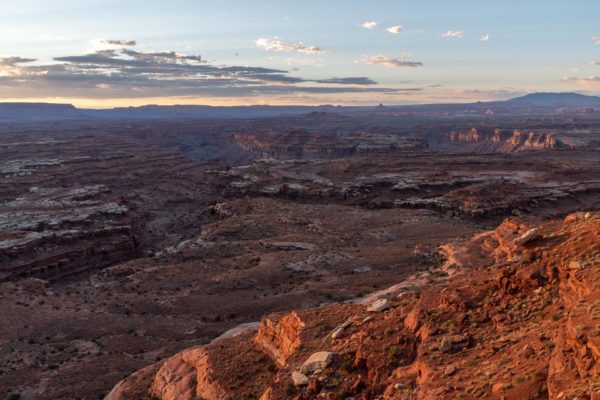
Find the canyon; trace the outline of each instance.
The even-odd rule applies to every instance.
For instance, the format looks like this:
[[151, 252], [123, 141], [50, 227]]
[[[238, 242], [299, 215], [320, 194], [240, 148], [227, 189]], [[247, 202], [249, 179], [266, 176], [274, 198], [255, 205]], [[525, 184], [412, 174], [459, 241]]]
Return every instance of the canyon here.
[[[278, 110], [249, 116], [249, 109], [231, 119], [219, 117], [220, 110], [203, 119], [184, 114], [177, 119], [138, 117], [146, 112], [168, 113], [163, 109], [136, 109], [137, 117], [90, 118], [67, 106], [64, 119], [6, 122], [0, 128], [0, 395], [11, 399], [298, 399], [597, 398], [596, 301], [600, 222], [600, 116], [594, 112], [582, 112], [581, 106], [507, 104], [452, 105]], [[36, 106], [41, 116], [47, 107]]]

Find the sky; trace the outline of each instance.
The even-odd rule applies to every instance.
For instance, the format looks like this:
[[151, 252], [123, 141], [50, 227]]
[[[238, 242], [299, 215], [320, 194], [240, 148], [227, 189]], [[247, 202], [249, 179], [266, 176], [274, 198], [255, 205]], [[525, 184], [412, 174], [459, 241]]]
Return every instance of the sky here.
[[231, 0], [0, 0], [0, 101], [30, 101], [70, 103], [80, 107], [101, 108], [150, 104], [208, 104], [212, 105], [281, 104], [337, 104], [345, 105], [406, 104], [498, 100], [541, 91], [600, 94], [600, 0], [441, 1], [413, 0], [239, 1]]

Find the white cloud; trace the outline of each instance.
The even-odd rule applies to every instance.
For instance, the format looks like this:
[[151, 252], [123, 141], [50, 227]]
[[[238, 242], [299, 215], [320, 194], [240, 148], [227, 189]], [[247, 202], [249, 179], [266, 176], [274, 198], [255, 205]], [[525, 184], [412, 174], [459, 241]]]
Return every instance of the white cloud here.
[[365, 56], [357, 62], [368, 64], [381, 65], [391, 68], [398, 67], [418, 67], [422, 66], [422, 63], [418, 61], [413, 61], [409, 60], [405, 57], [398, 58], [394, 58], [382, 55], [377, 55], [369, 57]]
[[600, 61], [598, 61], [592, 60], [594, 61], [590, 61], [589, 64], [592, 65], [600, 65]]
[[394, 26], [386, 28], [386, 31], [390, 33], [397, 34], [401, 33], [402, 31], [402, 26]]
[[462, 31], [454, 31], [450, 30], [440, 36], [443, 36], [441, 37], [458, 38], [463, 38], [464, 34], [464, 32]]
[[481, 41], [488, 41], [490, 39], [490, 35], [486, 33], [486, 34], [481, 35], [479, 39]]
[[595, 36], [591, 38], [593, 39], [592, 40], [595, 44], [600, 45], [600, 36]]
[[293, 51], [301, 53], [310, 54], [314, 54], [325, 53], [326, 51], [320, 47], [304, 45], [302, 42], [294, 43], [288, 43], [281, 40], [277, 38], [259, 38], [256, 42], [257, 46], [266, 50], [269, 50], [285, 52], [291, 52]]
[[369, 29], [373, 29], [379, 24], [375, 21], [365, 21], [361, 26], [364, 28]]
[[579, 66], [574, 66], [569, 69], [573, 72], [579, 72], [580, 70]]

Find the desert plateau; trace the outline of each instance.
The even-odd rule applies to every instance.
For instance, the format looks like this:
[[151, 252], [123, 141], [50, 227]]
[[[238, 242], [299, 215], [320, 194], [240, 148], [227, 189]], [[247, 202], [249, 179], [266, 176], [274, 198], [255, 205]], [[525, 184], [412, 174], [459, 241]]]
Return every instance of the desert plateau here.
[[5, 0], [0, 7], [0, 400], [600, 400], [600, 24], [600, 3], [594, 0], [473, 2], [358, 0], [305, 1], [73, 0]]

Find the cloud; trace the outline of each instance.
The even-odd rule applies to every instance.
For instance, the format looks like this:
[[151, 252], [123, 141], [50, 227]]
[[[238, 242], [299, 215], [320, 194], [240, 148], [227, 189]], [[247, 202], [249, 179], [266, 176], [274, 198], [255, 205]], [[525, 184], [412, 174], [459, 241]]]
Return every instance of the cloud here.
[[10, 57], [0, 58], [0, 90], [5, 98], [44, 98], [51, 97], [100, 99], [170, 97], [251, 97], [275, 95], [280, 96], [307, 94], [377, 93], [394, 94], [418, 91], [422, 88], [402, 88], [370, 87], [377, 83], [366, 77], [339, 77], [317, 80], [309, 80], [291, 75], [287, 70], [255, 66], [219, 65], [207, 62], [199, 55], [187, 55], [171, 51], [151, 52], [136, 51], [126, 48], [101, 50], [87, 54], [60, 56], [54, 58], [52, 63], [40, 64], [27, 64], [37, 60], [21, 57]]
[[318, 80], [314, 81], [318, 83], [331, 84], [337, 84], [360, 85], [373, 85], [378, 83], [367, 77], [348, 77], [346, 78], [333, 78]]
[[256, 42], [257, 46], [266, 50], [270, 50], [284, 52], [296, 52], [308, 54], [314, 54], [325, 53], [326, 51], [320, 47], [304, 45], [302, 42], [295, 43], [291, 43], [285, 42], [277, 38], [259, 38]]
[[593, 38], [592, 36], [592, 40], [596, 45], [600, 45], [600, 36], [594, 36]]
[[376, 56], [367, 57], [365, 56], [357, 62], [368, 64], [383, 65], [390, 68], [397, 67], [419, 67], [423, 65], [422, 62], [416, 61], [410, 61], [404, 57], [398, 58], [394, 58], [382, 55], [374, 55]]
[[379, 24], [375, 21], [366, 21], [361, 25], [363, 28], [370, 29], [374, 29]]
[[16, 57], [12, 56], [10, 57], [0, 57], [0, 77], [7, 76], [14, 76], [27, 75], [27, 67], [19, 64], [24, 64], [36, 61], [38, 60], [32, 58]]
[[566, 82], [576, 82], [580, 83], [591, 82], [600, 82], [600, 76], [599, 76], [591, 75], [593, 76], [585, 77], [570, 77], [564, 76], [566, 77], [561, 78], [561, 81]]
[[440, 36], [450, 38], [463, 38], [464, 34], [464, 32], [462, 31], [454, 31], [450, 30]]
[[600, 61], [598, 61], [592, 60], [594, 61], [590, 61], [589, 64], [592, 65], [596, 65], [596, 66], [600, 65]]
[[580, 70], [579, 66], [574, 66], [569, 69], [573, 72], [579, 72]]
[[0, 57], [0, 65], [10, 66], [14, 66], [18, 64], [33, 62], [37, 60], [37, 59], [18, 57]]
[[402, 26], [394, 26], [386, 28], [386, 31], [390, 33], [397, 34], [401, 33], [402, 31]]
[[110, 45], [125, 47], [132, 47], [137, 45], [135, 44], [137, 44], [135, 40], [115, 40], [105, 39], [101, 41], [101, 42], [105, 44]]
[[479, 39], [481, 41], [488, 41], [490, 39], [490, 35], [486, 33], [486, 34], [481, 35]]
[[200, 55], [184, 55], [173, 52], [155, 52], [145, 53], [132, 50], [123, 50], [122, 53], [131, 57], [137, 60], [147, 61], [168, 62], [188, 61], [201, 63], [205, 61], [203, 61]]

